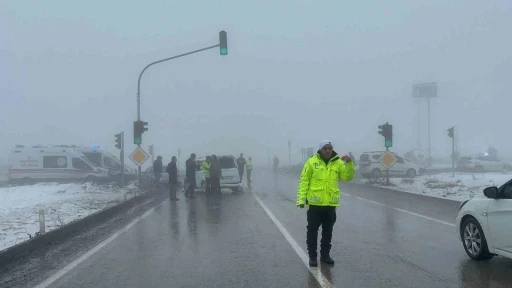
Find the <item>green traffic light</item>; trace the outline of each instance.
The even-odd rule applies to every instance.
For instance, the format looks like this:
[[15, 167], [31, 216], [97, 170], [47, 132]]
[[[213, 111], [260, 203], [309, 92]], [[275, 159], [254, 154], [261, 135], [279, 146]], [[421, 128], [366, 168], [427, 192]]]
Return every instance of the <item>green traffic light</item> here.
[[390, 140], [386, 140], [385, 143], [385, 147], [387, 148], [392, 147], [392, 141]]
[[227, 48], [223, 47], [220, 49], [220, 54], [223, 55], [227, 55], [228, 53], [228, 52]]
[[140, 145], [141, 143], [141, 138], [139, 137], [134, 137], [134, 144]]

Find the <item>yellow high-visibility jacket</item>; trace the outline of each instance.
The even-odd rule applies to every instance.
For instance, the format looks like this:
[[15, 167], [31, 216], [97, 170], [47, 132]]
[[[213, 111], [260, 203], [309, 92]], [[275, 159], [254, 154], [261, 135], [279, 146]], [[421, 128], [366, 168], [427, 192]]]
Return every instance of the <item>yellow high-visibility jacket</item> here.
[[210, 163], [206, 161], [204, 161], [201, 165], [200, 169], [203, 170], [206, 178], [210, 178]]
[[355, 167], [353, 162], [347, 163], [341, 160], [339, 156], [333, 150], [333, 155], [326, 165], [320, 154], [313, 156], [307, 160], [303, 168], [300, 178], [297, 197], [297, 205], [308, 204], [318, 206], [339, 206], [341, 193], [339, 187], [339, 181], [348, 182], [352, 180], [355, 174]]

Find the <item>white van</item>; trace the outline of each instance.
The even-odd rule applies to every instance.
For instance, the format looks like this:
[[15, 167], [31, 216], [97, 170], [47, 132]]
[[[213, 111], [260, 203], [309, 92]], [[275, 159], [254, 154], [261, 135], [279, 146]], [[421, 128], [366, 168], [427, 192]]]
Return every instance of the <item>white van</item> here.
[[22, 145], [18, 145], [12, 150], [8, 160], [9, 166], [9, 182], [33, 183], [37, 181], [48, 181], [65, 182], [81, 180], [97, 182], [108, 178], [108, 170], [100, 167], [96, 167], [81, 153], [72, 148], [68, 148], [41, 146], [26, 147]]
[[[114, 155], [103, 149], [99, 147], [76, 146], [76, 150], [82, 153], [91, 163], [97, 167], [105, 168], [109, 171], [109, 175], [114, 178], [120, 177], [121, 171], [121, 163], [119, 159]], [[125, 179], [131, 180], [136, 178], [135, 170], [130, 170], [125, 163], [125, 167], [124, 171], [125, 175]]]
[[[243, 188], [240, 179], [237, 166], [236, 159], [233, 155], [223, 155], [218, 157], [222, 171], [222, 176], [220, 180], [220, 184], [221, 188], [225, 188], [230, 189], [234, 192], [242, 192]], [[196, 188], [205, 191], [206, 185], [204, 171], [200, 170], [201, 164], [205, 161], [205, 157], [200, 157], [196, 160], [198, 165], [199, 169], [196, 173]]]

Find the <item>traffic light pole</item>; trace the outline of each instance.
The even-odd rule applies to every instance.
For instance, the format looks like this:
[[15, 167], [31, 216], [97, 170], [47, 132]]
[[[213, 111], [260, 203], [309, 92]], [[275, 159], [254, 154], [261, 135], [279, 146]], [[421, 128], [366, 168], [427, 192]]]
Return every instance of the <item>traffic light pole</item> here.
[[[390, 185], [389, 178], [389, 168], [387, 168], [386, 171], [386, 186], [389, 186]], [[389, 152], [389, 148], [386, 147], [386, 151]]]
[[452, 140], [452, 177], [454, 177], [455, 173], [455, 133], [454, 126], [452, 126], [453, 135]]
[[[220, 43], [215, 45], [196, 50], [182, 54], [167, 58], [156, 61], [151, 63], [144, 67], [140, 74], [138, 78], [137, 99], [137, 120], [140, 121], [140, 90], [141, 78], [144, 72], [150, 67], [156, 64], [157, 64], [178, 58], [197, 53], [218, 47], [220, 47]], [[138, 179], [139, 187], [143, 187], [141, 185], [142, 181], [141, 170], [141, 166], [139, 166], [138, 169]], [[140, 148], [141, 144], [138, 144], [139, 149]]]
[[124, 137], [124, 132], [121, 132], [122, 146], [121, 146], [122, 148], [120, 152], [121, 170], [121, 187], [124, 187], [124, 169], [125, 171], [124, 164], [124, 142], [125, 144]]

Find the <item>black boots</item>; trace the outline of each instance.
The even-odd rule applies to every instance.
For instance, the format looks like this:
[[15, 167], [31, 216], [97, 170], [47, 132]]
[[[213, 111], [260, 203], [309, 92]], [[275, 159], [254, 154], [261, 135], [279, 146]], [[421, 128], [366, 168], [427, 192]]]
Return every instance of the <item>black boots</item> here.
[[325, 263], [330, 265], [334, 265], [335, 261], [328, 255], [326, 255], [322, 257], [321, 256], [320, 260]]
[[[335, 261], [328, 255], [324, 257], [320, 257], [320, 261], [327, 264], [332, 265], [334, 265]], [[318, 266], [318, 262], [316, 258], [317, 257], [310, 257], [309, 260], [309, 266], [312, 267], [316, 267]]]

